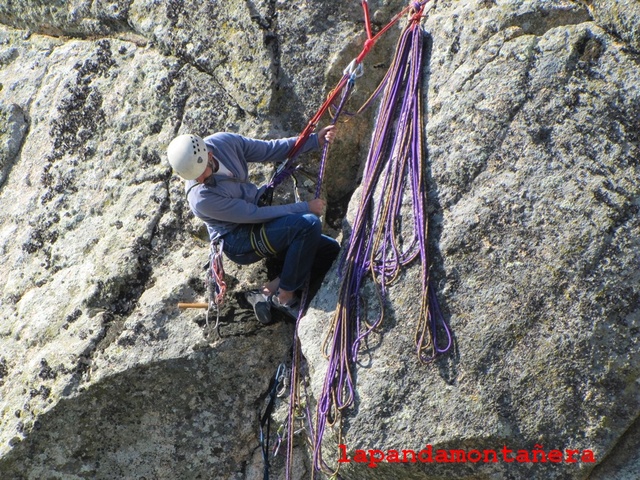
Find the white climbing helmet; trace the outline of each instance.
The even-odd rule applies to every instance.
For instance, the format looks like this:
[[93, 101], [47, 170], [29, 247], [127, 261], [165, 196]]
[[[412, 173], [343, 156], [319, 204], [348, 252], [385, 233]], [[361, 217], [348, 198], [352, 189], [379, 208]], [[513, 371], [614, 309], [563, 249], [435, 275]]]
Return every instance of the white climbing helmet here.
[[208, 163], [208, 152], [204, 140], [199, 136], [188, 134], [183, 134], [173, 139], [167, 149], [167, 153], [169, 162], [174, 170], [185, 180], [194, 180], [204, 173]]

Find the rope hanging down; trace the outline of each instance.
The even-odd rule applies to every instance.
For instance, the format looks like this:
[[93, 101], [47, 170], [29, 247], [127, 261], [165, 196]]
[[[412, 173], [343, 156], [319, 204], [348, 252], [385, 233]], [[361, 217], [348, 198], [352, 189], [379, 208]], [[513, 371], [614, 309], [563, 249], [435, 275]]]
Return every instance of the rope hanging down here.
[[[377, 41], [403, 16], [413, 9], [422, 8], [427, 2], [416, 3], [406, 7], [391, 19], [392, 20], [373, 36], [367, 0], [361, 0], [365, 21], [365, 27], [367, 38], [360, 53], [345, 70], [338, 83], [299, 135], [295, 143], [287, 155], [287, 160], [279, 166], [269, 183], [263, 197], [265, 203], [270, 204], [273, 196], [273, 190], [297, 170], [297, 157], [302, 147], [316, 128], [321, 118], [345, 89], [349, 83], [353, 81], [354, 75], [358, 76], [361, 71], [363, 61]], [[321, 180], [323, 172], [318, 176]]]
[[[389, 74], [385, 77], [386, 85], [377, 118], [363, 177], [362, 196], [346, 251], [341, 260], [339, 271], [341, 279], [337, 308], [322, 349], [329, 362], [321, 394], [317, 405], [314, 450], [314, 468], [331, 471], [322, 458], [322, 440], [326, 425], [340, 422], [341, 412], [354, 403], [354, 382], [351, 367], [356, 361], [361, 341], [383, 321], [385, 299], [390, 285], [397, 279], [401, 269], [418, 258], [421, 269], [420, 273], [423, 294], [415, 339], [416, 353], [422, 362], [432, 361], [437, 354], [447, 352], [451, 345], [451, 335], [440, 311], [435, 293], [430, 281], [427, 248], [426, 188], [423, 173], [424, 147], [423, 143], [424, 121], [422, 110], [422, 60], [425, 41], [423, 29], [419, 24], [425, 2], [413, 5], [415, 12], [400, 38]], [[381, 313], [374, 322], [368, 323], [360, 292], [369, 273], [376, 284]], [[406, 230], [412, 223], [413, 231], [410, 235], [400, 232], [404, 189], [410, 190], [412, 203], [411, 220], [402, 217], [402, 224]], [[445, 333], [444, 347], [437, 339], [439, 329]]]
[[[267, 202], [271, 203], [274, 188], [295, 172], [297, 168], [297, 156], [301, 148], [315, 129], [319, 121], [329, 108], [333, 105], [338, 95], [342, 95], [339, 105], [336, 107], [331, 124], [337, 123], [354, 87], [356, 78], [362, 74], [362, 62], [378, 39], [409, 11], [416, 8], [416, 5], [410, 5], [397, 14], [391, 21], [374, 36], [372, 32], [367, 0], [362, 0], [367, 38], [360, 53], [343, 72], [343, 76], [302, 132], [289, 153], [287, 161], [283, 162], [277, 170], [268, 186], [265, 196]], [[285, 478], [289, 480], [292, 474], [293, 458], [294, 419], [296, 407], [300, 405], [300, 394], [299, 390], [300, 378], [299, 370], [302, 357], [299, 339], [297, 332], [300, 321], [304, 315], [307, 304], [308, 290], [308, 280], [305, 285], [300, 311], [294, 332], [289, 404], [287, 442], [287, 460], [285, 466]], [[325, 143], [322, 154], [316, 187], [315, 198], [319, 198], [327, 160], [329, 144]], [[317, 445], [321, 440], [321, 436], [317, 437], [311, 424], [311, 416], [307, 415], [309, 432], [307, 432], [313, 445]], [[428, 2], [424, 2], [417, 7], [422, 11], [420, 7]]]
[[[411, 8], [408, 7], [398, 14], [382, 29], [374, 37], [372, 33], [367, 0], [362, 0], [367, 38], [361, 52], [344, 71], [341, 79], [315, 114], [300, 134], [288, 155], [288, 159], [280, 165], [267, 187], [264, 197], [266, 203], [271, 203], [274, 189], [297, 170], [297, 157], [300, 149], [305, 143], [326, 111], [333, 105], [338, 96], [342, 95], [340, 102], [333, 115], [332, 124], [336, 124], [347, 102], [354, 87], [356, 78], [362, 74], [362, 62], [377, 40], [403, 16]], [[292, 473], [294, 425], [295, 408], [300, 405], [300, 394], [299, 389], [300, 375], [299, 371], [302, 358], [300, 343], [297, 333], [300, 320], [304, 315], [308, 300], [308, 280], [305, 285], [300, 311], [294, 332], [289, 404], [287, 442], [287, 459], [285, 469], [285, 478], [290, 480]], [[325, 143], [322, 154], [316, 186], [315, 198], [319, 198], [327, 160], [329, 144]], [[309, 424], [309, 435], [315, 444], [313, 429]], [[307, 418], [310, 423], [312, 419], [307, 414]]]
[[[426, 1], [412, 3], [398, 14], [374, 36], [372, 32], [367, 1], [362, 0], [367, 38], [361, 52], [345, 70], [339, 82], [299, 136], [287, 159], [277, 170], [268, 186], [266, 197], [271, 197], [274, 188], [296, 171], [298, 153], [326, 111], [333, 105], [338, 95], [343, 94], [332, 123], [336, 123], [354, 85], [355, 78], [361, 74], [361, 63], [378, 39], [408, 12], [412, 13], [411, 21], [401, 35], [392, 67], [368, 103], [386, 86], [365, 168], [362, 199], [346, 254], [342, 259], [339, 272], [342, 278], [338, 307], [323, 349], [329, 360], [324, 386], [317, 408], [315, 429], [310, 423], [308, 433], [314, 448], [314, 470], [330, 470], [322, 458], [321, 444], [326, 425], [339, 422], [341, 411], [351, 405], [354, 399], [354, 385], [350, 365], [356, 361], [360, 343], [382, 320], [383, 314], [371, 325], [364, 320], [359, 292], [368, 273], [379, 286], [379, 301], [383, 303], [389, 285], [397, 278], [400, 269], [420, 257], [423, 294], [415, 342], [418, 355], [422, 361], [428, 362], [451, 347], [451, 336], [439, 310], [436, 296], [429, 279], [429, 265], [426, 246], [427, 226], [425, 213], [426, 197], [422, 172], [423, 161], [422, 74], [423, 33], [419, 24]], [[300, 405], [299, 371], [302, 358], [297, 330], [306, 305], [308, 292], [306, 287], [294, 334], [288, 421], [286, 479], [291, 478], [295, 408]], [[412, 190], [414, 234], [407, 248], [401, 249], [400, 233], [396, 231], [399, 221], [403, 192], [408, 183]], [[320, 165], [316, 193], [319, 198], [329, 144], [325, 144]], [[447, 345], [442, 349], [436, 337], [438, 326], [445, 332]], [[372, 193], [379, 188], [381, 200], [375, 207]]]
[[[296, 327], [294, 331], [292, 364], [291, 375], [289, 409], [287, 422], [289, 426], [287, 438], [287, 460], [285, 468], [285, 478], [290, 480], [292, 471], [294, 426], [294, 411], [297, 406], [300, 406], [300, 396], [299, 387], [300, 375], [299, 371], [302, 358], [301, 348], [298, 336], [298, 327], [301, 319], [304, 315], [308, 303], [309, 283], [309, 279], [306, 280], [301, 303], [301, 308], [296, 323]], [[335, 124], [338, 120], [347, 101], [354, 87], [357, 74], [356, 72], [352, 72], [343, 90], [341, 100], [335, 111], [331, 124]], [[316, 187], [315, 198], [320, 198], [321, 189], [328, 153], [329, 143], [324, 143]], [[310, 427], [308, 434], [313, 439], [313, 431]], [[308, 422], [312, 421], [310, 415], [307, 415]]]
[[263, 477], [264, 480], [269, 480], [269, 443], [271, 420], [271, 415], [274, 408], [277, 394], [280, 387], [285, 378], [286, 365], [282, 362], [279, 366], [271, 382], [269, 392], [267, 398], [267, 404], [260, 421], [260, 445], [264, 464]]

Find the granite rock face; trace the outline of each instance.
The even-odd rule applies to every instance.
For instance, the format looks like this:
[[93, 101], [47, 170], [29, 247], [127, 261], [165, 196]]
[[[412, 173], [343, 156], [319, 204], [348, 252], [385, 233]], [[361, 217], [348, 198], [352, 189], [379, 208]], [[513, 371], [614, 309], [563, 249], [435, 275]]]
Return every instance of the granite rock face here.
[[[265, 265], [239, 269], [227, 263], [228, 302], [221, 312], [220, 338], [201, 311], [178, 311], [177, 302], [204, 299], [203, 270], [209, 252], [205, 229], [187, 211], [182, 182], [170, 172], [164, 151], [177, 133], [227, 130], [268, 137], [294, 135], [305, 123], [293, 114], [310, 113], [305, 105], [292, 101], [292, 116], [282, 115], [268, 98], [279, 91], [271, 73], [273, 52], [253, 17], [255, 12], [240, 1], [234, 10], [213, 7], [205, 13], [178, 2], [108, 4], [101, 2], [35, 2], [0, 7], [0, 111], [2, 118], [0, 149], [0, 239], [2, 282], [0, 306], [0, 478], [115, 478], [132, 475], [150, 477], [261, 478], [262, 469], [258, 446], [258, 418], [269, 383], [279, 363], [288, 358], [293, 326], [282, 322], [267, 328], [259, 326], [240, 292], [266, 279]], [[227, 52], [245, 70], [235, 70], [249, 89], [216, 59], [227, 47], [245, 51], [256, 50], [254, 63]], [[316, 54], [317, 65], [307, 64], [309, 74], [322, 86], [323, 58]], [[206, 51], [201, 62], [190, 55], [189, 39]], [[271, 167], [255, 168], [258, 181], [270, 174]], [[225, 17], [237, 18], [234, 38]], [[311, 89], [303, 90], [312, 105]]]
[[[595, 463], [566, 463], [566, 450], [592, 451], [597, 462], [606, 463], [617, 442], [638, 417], [640, 403], [638, 331], [639, 321], [640, 265], [640, 149], [638, 127], [640, 119], [640, 72], [633, 34], [625, 20], [638, 12], [632, 1], [623, 17], [624, 2], [595, 2], [588, 8], [577, 2], [439, 2], [424, 24], [432, 38], [429, 52], [427, 132], [432, 269], [442, 307], [454, 334], [454, 350], [429, 366], [421, 366], [413, 351], [413, 334], [420, 306], [413, 285], [420, 285], [418, 269], [409, 270], [391, 290], [385, 327], [371, 338], [357, 370], [357, 407], [346, 415], [343, 441], [351, 458], [356, 450], [425, 449], [497, 451], [500, 462], [411, 464], [380, 463], [376, 469], [359, 463], [341, 464], [343, 478], [414, 478], [587, 478]], [[316, 397], [324, 379], [324, 362], [314, 338], [323, 336], [337, 299], [329, 287], [315, 300], [320, 312], [306, 318], [301, 334], [306, 358], [315, 366], [313, 381]], [[516, 450], [562, 449], [562, 463], [506, 463], [502, 458], [502, 446]], [[620, 478], [635, 478], [637, 463], [632, 455], [621, 453], [614, 468]], [[328, 459], [338, 460], [334, 440], [328, 440]], [[637, 428], [626, 434], [637, 439]]]
[[[179, 311], [176, 302], [203, 299], [203, 266], [209, 254], [205, 230], [187, 211], [182, 183], [167, 167], [164, 148], [177, 133], [226, 130], [263, 138], [295, 134], [300, 130], [363, 44], [362, 14], [357, 2], [207, 2], [137, 0], [9, 3], [0, 7], [0, 334], [0, 478], [262, 478], [257, 423], [272, 374], [289, 355], [293, 326], [283, 320], [268, 328], [258, 325], [240, 293], [268, 277], [264, 264], [241, 269], [225, 263], [230, 291], [217, 334], [200, 310]], [[357, 409], [348, 413], [343, 436], [350, 454], [356, 449], [421, 449], [427, 443], [442, 449], [586, 449], [594, 451], [595, 463], [381, 465], [374, 469], [354, 462], [341, 470], [346, 478], [588, 478], [635, 478], [639, 467], [633, 456], [640, 407], [638, 331], [639, 316], [640, 209], [640, 74], [637, 1], [439, 0], [423, 23], [432, 38], [427, 53], [426, 104], [432, 274], [456, 344], [452, 353], [425, 367], [412, 355], [412, 322], [418, 310], [417, 271], [409, 269], [392, 290], [388, 321], [372, 340], [357, 373]], [[325, 188], [329, 203], [328, 230], [336, 235], [357, 182], [374, 111], [343, 124], [329, 162]], [[319, 347], [336, 300], [337, 279], [330, 273], [300, 331], [316, 394], [324, 372]], [[354, 109], [372, 92], [388, 64], [398, 29], [393, 29], [369, 56], [354, 98]], [[403, 1], [370, 1], [376, 28], [404, 6]], [[295, 478], [309, 478], [308, 460], [299, 452]], [[267, 179], [272, 167], [258, 165], [253, 172], [257, 182]], [[346, 215], [345, 236], [357, 202], [357, 192]], [[279, 200], [293, 198], [288, 184]], [[308, 170], [313, 171], [318, 157], [310, 155]], [[313, 189], [303, 180], [302, 196]]]

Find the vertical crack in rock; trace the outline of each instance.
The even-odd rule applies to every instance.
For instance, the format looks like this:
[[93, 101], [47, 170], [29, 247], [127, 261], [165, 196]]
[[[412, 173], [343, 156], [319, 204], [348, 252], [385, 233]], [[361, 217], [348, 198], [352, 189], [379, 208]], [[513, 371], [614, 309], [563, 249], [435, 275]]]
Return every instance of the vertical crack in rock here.
[[252, 0], [246, 0], [250, 12], [251, 18], [258, 27], [263, 33], [263, 40], [265, 48], [270, 52], [271, 58], [271, 69], [273, 77], [273, 86], [274, 90], [279, 90], [280, 86], [280, 77], [281, 55], [280, 41], [278, 33], [278, 16], [276, 8], [277, 0], [268, 0], [266, 15], [262, 16], [259, 12], [255, 4]]
[[15, 104], [10, 104], [7, 106], [0, 106], [0, 190], [3, 185], [19, 155], [25, 140], [29, 132], [29, 121], [25, 113], [19, 105]]
[[[255, 41], [261, 30], [250, 28], [255, 18], [247, 10], [239, 13], [232, 9], [223, 9], [214, 2], [204, 3], [193, 12], [190, 5], [186, 6], [183, 0], [172, 0], [164, 5], [164, 15], [172, 28], [146, 32], [158, 42], [161, 50], [178, 58], [209, 77], [208, 82], [214, 83], [218, 92], [224, 92], [229, 98], [227, 104], [235, 106], [238, 112], [253, 111], [255, 97], [264, 94], [269, 95], [260, 84], [264, 82], [265, 70], [259, 62], [265, 56], [260, 44]], [[207, 28], [198, 28], [199, 21], [207, 24]], [[194, 83], [193, 88], [199, 89]]]
[[172, 111], [176, 112], [174, 116], [176, 120], [173, 133], [177, 134], [183, 122], [186, 111], [186, 106], [193, 90], [204, 98], [209, 96], [199, 84], [187, 75], [183, 73], [186, 66], [192, 67], [201, 73], [207, 76], [209, 81], [215, 84], [215, 90], [222, 93], [225, 98], [225, 107], [232, 106], [235, 110], [238, 117], [242, 118], [246, 116], [248, 112], [241, 106], [235, 98], [233, 92], [229, 91], [220, 81], [215, 74], [209, 71], [203, 66], [196, 62], [188, 55], [183, 52], [174, 54], [180, 61], [180, 66], [175, 73], [171, 74], [168, 83], [168, 89], [174, 88], [174, 95], [172, 98]]

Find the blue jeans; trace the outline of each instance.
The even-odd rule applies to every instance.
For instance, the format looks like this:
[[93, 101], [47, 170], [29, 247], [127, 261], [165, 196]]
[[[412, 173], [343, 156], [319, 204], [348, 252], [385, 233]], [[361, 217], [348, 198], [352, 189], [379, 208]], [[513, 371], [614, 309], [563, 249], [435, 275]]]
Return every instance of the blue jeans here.
[[325, 275], [339, 253], [340, 247], [337, 241], [330, 237], [323, 235], [321, 223], [317, 216], [310, 214], [290, 214], [262, 224], [243, 224], [224, 236], [224, 252], [228, 258], [236, 263], [244, 265], [254, 263], [264, 258], [276, 258], [283, 261], [279, 287], [283, 290], [292, 291], [302, 288], [309, 273], [314, 279]]

